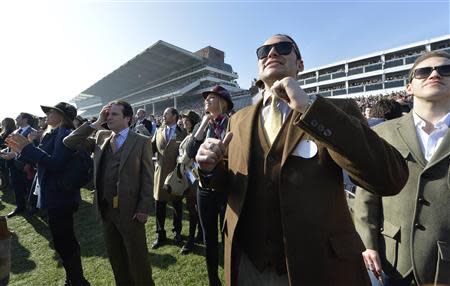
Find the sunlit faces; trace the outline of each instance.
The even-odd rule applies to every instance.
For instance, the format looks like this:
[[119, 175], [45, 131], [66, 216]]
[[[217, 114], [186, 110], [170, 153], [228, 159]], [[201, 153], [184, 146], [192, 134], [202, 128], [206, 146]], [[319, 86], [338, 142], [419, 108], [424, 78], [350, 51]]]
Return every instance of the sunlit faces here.
[[53, 109], [51, 109], [46, 113], [47, 119], [47, 124], [52, 127], [56, 127], [60, 125], [63, 120], [63, 115], [61, 114], [57, 111]]
[[123, 106], [121, 105], [112, 104], [109, 110], [107, 118], [107, 122], [108, 128], [117, 133], [124, 129], [128, 127], [128, 124], [130, 120], [130, 117], [125, 117], [123, 113]]
[[166, 108], [163, 114], [163, 116], [164, 124], [169, 126], [172, 125], [176, 123], [177, 119], [176, 115], [174, 114], [172, 108]]
[[140, 120], [144, 119], [146, 115], [146, 112], [144, 110], [140, 109], [140, 111], [139, 109], [136, 115], [136, 118]]
[[[298, 74], [297, 73], [303, 70], [303, 63], [301, 59], [298, 58], [293, 48], [290, 53], [286, 55], [281, 55], [277, 52], [275, 48], [272, 48], [267, 56], [267, 57], [258, 60], [259, 78], [267, 85], [271, 86], [274, 81], [282, 79], [289, 76], [294, 77]], [[287, 37], [283, 36], [273, 36], [266, 41], [263, 45], [268, 45], [277, 43], [282, 42], [291, 42]]]
[[214, 93], [210, 93], [206, 98], [204, 101], [205, 107], [205, 111], [209, 111], [210, 113], [219, 114], [220, 112], [220, 97]]
[[182, 119], [183, 127], [186, 131], [190, 133], [191, 132], [193, 127], [192, 123], [190, 119], [186, 117], [183, 117]]
[[[435, 101], [450, 100], [450, 77], [441, 75], [434, 69], [429, 76], [421, 79], [415, 78], [412, 79], [411, 83], [407, 85], [407, 92], [415, 96], [415, 100]], [[431, 57], [419, 63], [415, 68], [415, 70], [426, 67], [434, 67], [446, 65], [450, 65], [450, 59], [442, 57]]]

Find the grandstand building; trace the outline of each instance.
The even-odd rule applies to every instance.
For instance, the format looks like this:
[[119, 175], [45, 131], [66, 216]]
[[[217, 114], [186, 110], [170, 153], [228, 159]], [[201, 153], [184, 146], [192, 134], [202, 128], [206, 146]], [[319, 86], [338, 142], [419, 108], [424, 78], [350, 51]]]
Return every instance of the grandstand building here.
[[209, 46], [193, 53], [163, 41], [158, 41], [123, 65], [100, 80], [70, 101], [75, 104], [83, 117], [97, 116], [103, 106], [113, 100], [122, 99], [130, 102], [134, 109], [143, 108], [150, 114], [162, 114], [165, 108], [174, 106], [180, 110], [194, 109], [201, 110], [203, 106], [203, 100], [200, 94], [216, 84], [220, 84], [231, 92], [236, 110], [250, 104], [251, 100], [249, 91], [241, 89], [236, 82], [238, 75], [233, 71], [232, 67], [224, 62], [225, 52]]
[[307, 70], [298, 74], [298, 80], [303, 89], [309, 94], [318, 94], [323, 96], [348, 97], [356, 97], [373, 95], [378, 94], [386, 94], [403, 90], [408, 81], [408, 73], [414, 62], [419, 56], [428, 51], [442, 50], [450, 53], [450, 35], [448, 35], [399, 47], [381, 51], [339, 62]]

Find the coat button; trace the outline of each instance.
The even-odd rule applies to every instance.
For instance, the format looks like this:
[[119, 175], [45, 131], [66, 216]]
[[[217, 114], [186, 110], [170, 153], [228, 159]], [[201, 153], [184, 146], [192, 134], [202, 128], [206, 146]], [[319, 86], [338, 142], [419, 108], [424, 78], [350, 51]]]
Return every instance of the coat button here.
[[321, 124], [317, 126], [317, 130], [320, 132], [323, 132], [325, 129], [325, 127]]
[[415, 228], [423, 231], [425, 230], [425, 227], [419, 223], [415, 223], [414, 226]]
[[326, 129], [325, 131], [324, 129], [323, 135], [326, 137], [328, 137], [332, 135], [332, 131], [330, 129]]
[[312, 120], [311, 120], [310, 124], [312, 125], [310, 126], [316, 127], [318, 125], [318, 121], [314, 119]]

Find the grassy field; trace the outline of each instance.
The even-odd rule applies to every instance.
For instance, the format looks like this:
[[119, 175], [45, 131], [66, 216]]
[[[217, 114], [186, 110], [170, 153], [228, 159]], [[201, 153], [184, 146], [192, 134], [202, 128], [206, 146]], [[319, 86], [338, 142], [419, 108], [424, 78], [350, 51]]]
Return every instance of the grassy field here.
[[[14, 232], [11, 242], [11, 255], [12, 259], [10, 285], [64, 285], [65, 274], [58, 257], [53, 248], [50, 235], [45, 216], [24, 216], [15, 216], [7, 221], [9, 229]], [[203, 254], [205, 248], [201, 245], [197, 245], [194, 253], [187, 255], [179, 255], [180, 247], [172, 243], [170, 232], [172, 220], [171, 215], [171, 210], [167, 210], [168, 216], [166, 220], [166, 228], [169, 238], [169, 244], [155, 250], [150, 250], [149, 255], [153, 271], [153, 275], [156, 285], [168, 285], [172, 286], [187, 285], [207, 285], [207, 273]], [[114, 285], [113, 273], [106, 254], [103, 239], [101, 224], [95, 217], [92, 208], [92, 194], [86, 190], [82, 190], [83, 200], [75, 218], [75, 228], [81, 248], [83, 266], [85, 275], [92, 285]], [[5, 215], [13, 209], [14, 196], [11, 190], [5, 190], [0, 205], [0, 215]], [[146, 225], [147, 241], [149, 248], [155, 237], [155, 222], [154, 213], [152, 213]], [[183, 212], [183, 234], [186, 239], [188, 230], [187, 211]], [[223, 277], [222, 265], [218, 270]]]

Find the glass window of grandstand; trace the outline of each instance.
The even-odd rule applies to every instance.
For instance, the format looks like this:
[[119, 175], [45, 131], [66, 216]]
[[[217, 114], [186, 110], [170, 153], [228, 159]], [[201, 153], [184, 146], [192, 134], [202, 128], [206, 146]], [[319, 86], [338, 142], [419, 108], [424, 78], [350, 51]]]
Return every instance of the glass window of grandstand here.
[[349, 63], [348, 66], [348, 75], [360, 74], [361, 73], [374, 71], [379, 70], [382, 68], [381, 57], [379, 56], [374, 56], [376, 57], [372, 57], [357, 61]]
[[334, 96], [346, 94], [345, 83], [343, 82], [339, 83], [337, 83], [329, 85], [320, 86], [319, 88], [319, 92], [318, 94], [325, 97], [332, 96]]
[[448, 53], [450, 53], [450, 39], [446, 39], [448, 40], [445, 40], [434, 43], [431, 44], [431, 49], [432, 51], [436, 50], [440, 50], [444, 51]]
[[312, 87], [314, 88], [310, 88], [304, 89], [305, 92], [310, 95], [315, 94], [317, 94], [317, 90], [316, 87]]
[[355, 93], [371, 91], [375, 90], [379, 90], [383, 88], [381, 75], [377, 76], [349, 81], [349, 84], [348, 93]]
[[404, 71], [391, 73], [387, 73], [385, 76], [384, 88], [387, 89], [391, 88], [402, 87], [406, 85], [408, 76], [408, 70]]
[[298, 78], [300, 85], [315, 83], [317, 82], [316, 76], [316, 72], [307, 72], [309, 73], [304, 73], [299, 75]]
[[422, 54], [426, 52], [425, 46], [418, 46], [420, 47], [416, 47], [399, 51], [398, 51], [391, 53], [385, 55], [385, 62], [384, 67], [385, 69], [404, 65], [413, 64], [416, 59]]
[[321, 81], [329, 80], [342, 77], [345, 77], [345, 65], [338, 65], [340, 66], [336, 66], [320, 70], [319, 71], [319, 75], [318, 80]]

